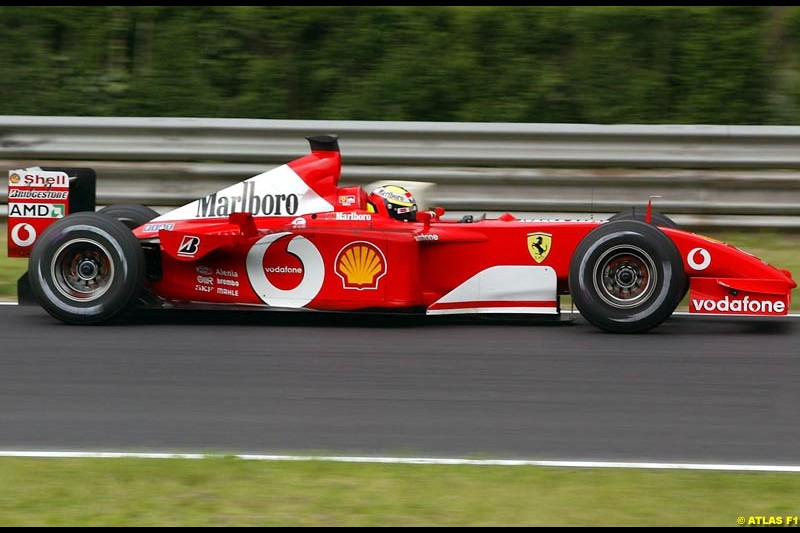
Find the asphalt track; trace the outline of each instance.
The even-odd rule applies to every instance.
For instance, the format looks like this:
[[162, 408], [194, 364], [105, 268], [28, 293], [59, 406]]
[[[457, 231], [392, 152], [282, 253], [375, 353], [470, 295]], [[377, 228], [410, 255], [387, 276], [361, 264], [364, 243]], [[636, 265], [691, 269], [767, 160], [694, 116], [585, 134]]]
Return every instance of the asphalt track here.
[[605, 334], [581, 321], [566, 325], [487, 321], [423, 322], [415, 320], [308, 314], [179, 312], [140, 313], [109, 326], [77, 327], [63, 325], [36, 307], [0, 306], [0, 450], [102, 450], [249, 453], [299, 453], [597, 460], [800, 464], [800, 320], [788, 318], [756, 321], [675, 316], [652, 333], [628, 336]]

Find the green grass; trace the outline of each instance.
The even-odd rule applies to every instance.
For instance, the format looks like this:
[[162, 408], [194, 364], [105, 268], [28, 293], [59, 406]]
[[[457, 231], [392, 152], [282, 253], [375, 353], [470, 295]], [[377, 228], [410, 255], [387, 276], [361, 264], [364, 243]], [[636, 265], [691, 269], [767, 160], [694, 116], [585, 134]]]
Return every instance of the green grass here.
[[[800, 233], [781, 233], [770, 230], [752, 230], [750, 231], [733, 231], [705, 232], [706, 235], [734, 245], [778, 267], [790, 270], [796, 279], [800, 280]], [[27, 259], [8, 258], [6, 244], [7, 233], [5, 224], [0, 224], [0, 299], [14, 299], [16, 295], [16, 281], [27, 268]], [[800, 291], [794, 289], [791, 308], [796, 311], [800, 309]]]
[[278, 525], [311, 526], [606, 525], [734, 526], [738, 516], [792, 516], [800, 514], [800, 474], [791, 474], [524, 467], [347, 464], [315, 461], [301, 462], [262, 462], [223, 458], [196, 460], [96, 459], [28, 459], [2, 458], [0, 466], [0, 526], [97, 526], [104, 525], [233, 526]]
[[710, 236], [734, 245], [764, 260], [777, 267], [790, 270], [796, 280], [800, 278], [800, 233], [778, 233], [774, 231], [762, 230], [754, 230], [752, 231], [727, 231], [715, 233], [704, 233]]

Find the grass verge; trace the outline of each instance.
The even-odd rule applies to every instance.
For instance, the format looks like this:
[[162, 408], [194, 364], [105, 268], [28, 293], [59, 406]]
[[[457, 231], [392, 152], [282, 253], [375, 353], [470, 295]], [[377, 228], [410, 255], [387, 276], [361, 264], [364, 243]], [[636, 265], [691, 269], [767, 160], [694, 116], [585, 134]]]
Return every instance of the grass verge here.
[[349, 464], [317, 461], [299, 462], [259, 462], [228, 458], [147, 460], [143, 459], [31, 459], [1, 458], [0, 463], [0, 526], [191, 526], [260, 526], [279, 525], [304, 526], [522, 526], [565, 525], [605, 526], [664, 525], [687, 526], [734, 526], [739, 516], [792, 517], [800, 514], [800, 474], [791, 474], [525, 467]]

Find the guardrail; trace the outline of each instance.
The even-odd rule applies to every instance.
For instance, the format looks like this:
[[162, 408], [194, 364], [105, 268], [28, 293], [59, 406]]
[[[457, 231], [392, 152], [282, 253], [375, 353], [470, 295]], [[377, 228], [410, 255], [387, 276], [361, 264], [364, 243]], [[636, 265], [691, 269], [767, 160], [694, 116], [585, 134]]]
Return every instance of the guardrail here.
[[771, 226], [800, 228], [800, 126], [671, 126], [548, 124], [306, 121], [230, 119], [58, 117], [0, 116], [0, 159], [4, 167], [64, 164], [90, 166], [98, 170], [98, 199], [99, 203], [134, 202], [165, 208], [183, 203], [307, 153], [306, 135], [337, 132], [343, 156], [343, 183], [362, 184], [385, 179], [428, 181], [438, 184], [429, 197], [432, 202], [457, 212], [506, 210], [527, 215], [587, 216], [614, 213], [634, 203], [643, 205], [651, 195], [658, 195], [657, 208], [687, 225]]

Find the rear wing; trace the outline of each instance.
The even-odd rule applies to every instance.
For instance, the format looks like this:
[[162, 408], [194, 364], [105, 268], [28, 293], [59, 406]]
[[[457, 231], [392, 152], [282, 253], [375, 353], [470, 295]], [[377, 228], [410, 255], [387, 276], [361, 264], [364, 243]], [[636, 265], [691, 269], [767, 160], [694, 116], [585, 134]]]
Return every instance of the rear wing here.
[[28, 257], [32, 247], [39, 235], [53, 222], [74, 212], [95, 210], [96, 176], [94, 169], [71, 167], [33, 167], [22, 169], [10, 170], [8, 181], [8, 257]]

